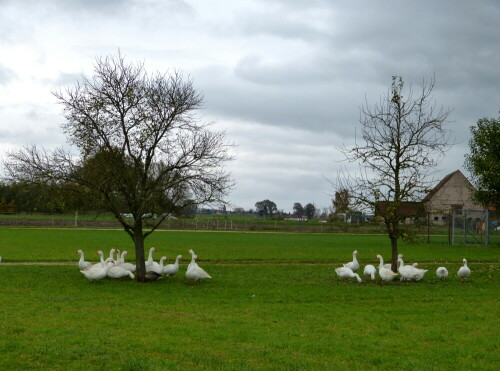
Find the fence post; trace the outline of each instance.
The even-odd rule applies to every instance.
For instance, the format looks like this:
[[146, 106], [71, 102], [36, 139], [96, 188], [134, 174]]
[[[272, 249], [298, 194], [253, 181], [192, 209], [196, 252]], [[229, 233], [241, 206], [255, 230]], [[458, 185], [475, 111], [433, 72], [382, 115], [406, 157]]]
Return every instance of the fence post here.
[[79, 226], [78, 225], [78, 211], [76, 211], [75, 214], [75, 227]]
[[448, 241], [449, 245], [452, 245], [452, 223], [453, 211], [450, 211], [448, 215]]
[[489, 212], [490, 211], [486, 210], [485, 217], [485, 244], [488, 245], [489, 243]]
[[466, 244], [467, 242], [466, 238], [467, 228], [467, 211], [464, 210], [463, 213], [464, 217], [463, 218], [463, 244]]
[[430, 221], [431, 223], [430, 213], [427, 213], [427, 243], [430, 243]]
[[452, 210], [452, 233], [451, 237], [452, 245], [454, 245], [455, 239], [455, 214], [456, 214], [455, 210]]

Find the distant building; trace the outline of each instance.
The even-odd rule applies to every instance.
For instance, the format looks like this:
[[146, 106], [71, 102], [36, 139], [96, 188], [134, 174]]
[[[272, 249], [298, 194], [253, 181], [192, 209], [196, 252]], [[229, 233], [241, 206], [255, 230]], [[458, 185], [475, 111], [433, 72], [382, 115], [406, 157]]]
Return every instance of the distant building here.
[[[394, 210], [394, 202], [380, 201], [375, 204], [375, 216], [382, 217], [386, 215], [390, 212], [396, 211], [397, 215], [407, 218], [424, 217], [425, 215], [425, 205], [421, 202], [400, 202], [399, 204], [398, 211]], [[391, 211], [391, 207], [393, 208]]]
[[473, 191], [475, 189], [468, 179], [464, 176], [459, 169], [443, 178], [427, 195], [422, 201], [425, 204], [427, 212], [430, 213], [430, 221], [434, 223], [446, 223], [448, 214], [452, 210], [459, 210], [463, 209], [472, 210], [486, 210], [483, 206], [475, 202], [472, 197]]
[[[446, 224], [449, 213], [453, 210], [473, 210], [477, 211], [469, 216], [479, 220], [483, 214], [485, 208], [481, 205], [474, 201], [472, 195], [475, 188], [459, 169], [443, 178], [425, 197], [421, 202], [401, 202], [397, 211], [398, 215], [410, 218], [422, 218], [427, 216], [432, 223], [437, 224]], [[375, 212], [376, 216], [381, 216], [386, 215], [393, 202], [377, 202], [375, 206]]]

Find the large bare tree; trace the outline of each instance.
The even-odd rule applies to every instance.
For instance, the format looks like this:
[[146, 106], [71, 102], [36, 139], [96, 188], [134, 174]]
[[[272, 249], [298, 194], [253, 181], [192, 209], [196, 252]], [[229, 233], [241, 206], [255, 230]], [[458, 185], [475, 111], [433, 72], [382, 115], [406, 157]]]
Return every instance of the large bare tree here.
[[[144, 241], [172, 211], [190, 205], [214, 202], [222, 202], [232, 185], [232, 180], [222, 165], [231, 159], [230, 148], [224, 133], [215, 131], [210, 124], [200, 122], [195, 113], [202, 103], [202, 96], [194, 89], [191, 79], [185, 79], [180, 72], [148, 74], [142, 63], [126, 63], [123, 57], [119, 55], [97, 58], [93, 78], [84, 77], [73, 87], [53, 93], [63, 107], [66, 120], [61, 126], [76, 154], [60, 148], [50, 152], [32, 145], [9, 153], [5, 164], [9, 175], [14, 179], [21, 179], [44, 184], [75, 184], [86, 193], [98, 198], [121, 224], [128, 235], [132, 238], [135, 248], [138, 281], [143, 281], [145, 274]], [[133, 218], [124, 217], [129, 213]]]
[[402, 78], [394, 76], [389, 91], [381, 96], [379, 103], [370, 106], [366, 100], [360, 109], [361, 140], [357, 139], [352, 147], [343, 146], [341, 150], [349, 162], [357, 163], [360, 169], [353, 174], [344, 167], [340, 172], [335, 185], [336, 189], [347, 191], [353, 203], [365, 209], [374, 209], [378, 205], [385, 206], [380, 208], [386, 232], [390, 240], [392, 253], [391, 261], [393, 271], [397, 270], [398, 240], [405, 237], [407, 232], [404, 223], [409, 211], [406, 202], [419, 201], [434, 181], [433, 174], [450, 145], [450, 132], [446, 127], [450, 111], [441, 107], [437, 108], [432, 94], [435, 84], [434, 78], [427, 82], [423, 80], [416, 92], [411, 86], [407, 91], [403, 92], [404, 84]]

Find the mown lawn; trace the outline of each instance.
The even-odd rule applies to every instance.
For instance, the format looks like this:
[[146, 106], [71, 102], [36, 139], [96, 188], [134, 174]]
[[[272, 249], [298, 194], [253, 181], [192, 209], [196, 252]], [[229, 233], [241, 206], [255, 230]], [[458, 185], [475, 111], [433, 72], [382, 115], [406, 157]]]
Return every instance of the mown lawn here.
[[[390, 284], [342, 282], [334, 277], [333, 266], [328, 264], [263, 264], [241, 265], [205, 264], [205, 268], [214, 276], [213, 280], [187, 286], [182, 271], [176, 278], [151, 284], [106, 280], [91, 284], [72, 266], [0, 266], [0, 369], [94, 369], [127, 370], [193, 369], [197, 370], [272, 369], [377, 369], [384, 368], [425, 370], [496, 369], [499, 361], [498, 294], [500, 288], [498, 264], [474, 264], [472, 279], [463, 283], [452, 277], [446, 282], [438, 282], [432, 273], [423, 282]], [[459, 264], [449, 265], [450, 271], [457, 271]]]
[[[378, 280], [361, 284], [339, 281], [333, 272], [336, 266], [351, 259], [352, 250], [358, 249], [362, 264], [376, 262], [372, 257], [375, 253], [389, 254], [388, 242], [384, 236], [367, 236], [304, 234], [178, 232], [154, 233], [146, 246], [157, 246], [156, 260], [162, 255], [172, 257], [192, 247], [201, 258], [200, 264], [215, 278], [189, 286], [184, 277], [187, 261], [183, 261], [178, 276], [151, 284], [112, 280], [89, 283], [77, 269], [75, 249], [82, 248], [88, 253], [113, 247], [130, 250], [132, 245], [123, 231], [0, 229], [0, 252], [7, 264], [0, 263], [0, 370], [46, 369], [57, 370], [251, 370], [381, 369], [432, 370], [498, 370], [500, 337], [499, 328], [500, 256], [498, 247], [450, 246], [437, 238], [432, 244], [402, 245], [401, 249], [408, 257], [407, 262], [417, 261], [429, 271], [422, 282], [381, 284]], [[473, 274], [467, 282], [460, 282], [455, 275], [463, 257], [468, 257]], [[69, 266], [12, 265], [7, 263], [24, 261], [76, 261]], [[445, 265], [451, 273], [447, 281], [439, 281], [434, 273], [438, 265]]]
[[[359, 251], [358, 259], [364, 264], [377, 262], [374, 256], [381, 253], [387, 260], [390, 255], [390, 246], [388, 238], [384, 235], [348, 234], [279, 233], [211, 232], [168, 231], [159, 231], [152, 234], [146, 241], [146, 249], [153, 246], [158, 249], [155, 255], [156, 260], [165, 255], [172, 261], [178, 254], [187, 255], [187, 249], [193, 248], [203, 261], [236, 262], [298, 262], [346, 262], [351, 260], [354, 248]], [[133, 260], [135, 255], [132, 241], [124, 231], [116, 230], [37, 229], [0, 228], [0, 254], [5, 262], [39, 261], [76, 261], [76, 250], [81, 249], [85, 252], [87, 260], [97, 261], [96, 250], [102, 250], [107, 254], [111, 248], [129, 251], [128, 259]], [[400, 251], [407, 256], [408, 262], [460, 262], [464, 257], [473, 262], [489, 261], [500, 262], [500, 247], [495, 244], [487, 246], [449, 246], [445, 236], [432, 236], [430, 245], [423, 241], [414, 245], [400, 244]]]

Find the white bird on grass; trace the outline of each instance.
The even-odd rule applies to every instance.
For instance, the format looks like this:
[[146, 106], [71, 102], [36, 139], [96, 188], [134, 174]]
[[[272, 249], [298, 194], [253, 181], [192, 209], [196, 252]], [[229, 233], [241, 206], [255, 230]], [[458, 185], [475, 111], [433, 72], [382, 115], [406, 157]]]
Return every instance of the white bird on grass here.
[[437, 267], [436, 273], [437, 277], [441, 279], [442, 280], [446, 279], [448, 275], [448, 270], [444, 267], [439, 267], [438, 269]]
[[420, 281], [428, 270], [419, 269], [412, 265], [404, 265], [403, 259], [399, 258], [398, 259], [399, 265], [398, 272], [399, 272], [401, 276], [400, 280], [419, 281]]
[[154, 263], [156, 264], [150, 266], [146, 266], [146, 272], [155, 272], [161, 275], [163, 272], [164, 267], [163, 264], [167, 257], [163, 256], [160, 260], [159, 265], [158, 263]]
[[94, 264], [85, 270], [94, 269], [98, 269], [102, 268], [107, 265], [103, 257], [103, 252], [100, 250], [95, 254], [99, 255], [100, 259], [100, 262], [95, 264]]
[[107, 275], [111, 278], [116, 278], [116, 279], [128, 276], [132, 279], [135, 280], [135, 276], [132, 272], [117, 265], [118, 266], [113, 266], [108, 269]]
[[109, 258], [105, 260], [105, 263], [103, 267], [91, 268], [84, 270], [80, 271], [86, 278], [93, 282], [96, 281], [100, 280], [106, 277], [108, 272], [109, 268], [114, 265], [114, 261], [110, 258]]
[[368, 264], [370, 265], [366, 265], [364, 269], [364, 276], [370, 276], [371, 278], [371, 280], [375, 280], [376, 272], [376, 268], [372, 265]]
[[78, 263], [79, 269], [80, 270], [84, 270], [90, 268], [92, 265], [92, 263], [84, 260], [84, 252], [81, 250], [77, 250], [76, 253], [81, 255]]
[[334, 269], [336, 273], [340, 278], [356, 278], [359, 283], [363, 282], [362, 281], [362, 280], [358, 274], [353, 272], [351, 269], [345, 266]]
[[354, 272], [356, 272], [359, 268], [360, 267], [359, 262], [358, 262], [356, 257], [358, 253], [356, 249], [353, 253], [353, 260], [350, 262], [342, 265], [345, 267], [350, 269]]
[[178, 255], [176, 258], [175, 263], [173, 264], [169, 264], [164, 267], [163, 272], [164, 273], [166, 277], [173, 277], [179, 270], [179, 260], [182, 259], [182, 255]]
[[145, 266], [148, 267], [156, 265], [158, 265], [158, 263], [154, 262], [153, 257], [153, 252], [157, 251], [155, 247], [151, 247], [149, 251], [148, 259], [145, 263]]
[[120, 258], [120, 262], [118, 265], [118, 266], [131, 272], [135, 272], [136, 268], [136, 265], [129, 263], [125, 262], [125, 258], [128, 253], [127, 251], [123, 251], [121, 254]]
[[191, 250], [187, 251], [192, 255], [192, 259], [191, 262], [188, 267], [186, 273], [186, 277], [190, 283], [196, 282], [197, 281], [201, 279], [211, 279], [212, 277], [196, 263], [196, 259], [199, 257]]
[[117, 250], [113, 248], [111, 250], [110, 248], [110, 252], [109, 259], [110, 257], [113, 261], [113, 264], [117, 263], [116, 262], [114, 255], [116, 252], [117, 254]]
[[461, 280], [463, 280], [467, 278], [471, 275], [471, 271], [469, 267], [468, 269], [467, 262], [467, 261], [464, 257], [463, 262], [464, 265], [458, 270], [457, 275]]
[[[385, 265], [384, 263], [384, 268], [391, 269], [392, 271], [392, 264], [390, 263], [386, 263]], [[401, 258], [405, 257], [404, 256], [403, 254], [398, 254], [398, 259]]]
[[398, 274], [394, 272], [390, 269], [384, 267], [383, 258], [381, 255], [375, 255], [377, 256], [375, 257], [379, 259], [379, 275], [382, 279], [384, 281], [389, 282], [393, 280]]
[[188, 266], [187, 269], [189, 269], [193, 266], [198, 264], [196, 262], [195, 260], [197, 257], [193, 250], [191, 249], [189, 250], [188, 251], [188, 252], [191, 256], [192, 257], [191, 261]]

